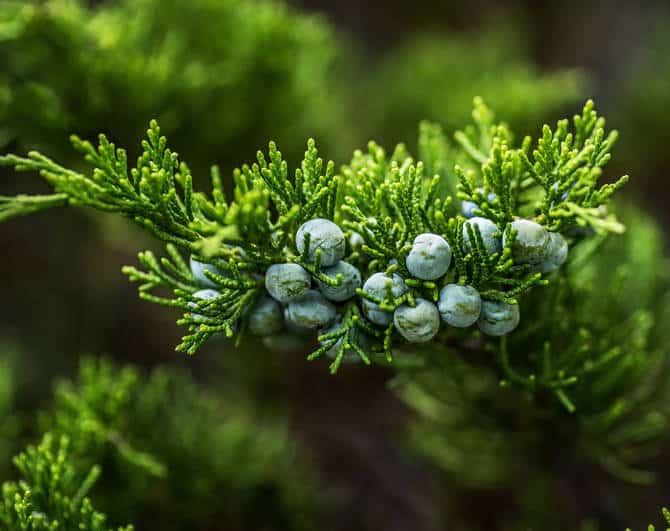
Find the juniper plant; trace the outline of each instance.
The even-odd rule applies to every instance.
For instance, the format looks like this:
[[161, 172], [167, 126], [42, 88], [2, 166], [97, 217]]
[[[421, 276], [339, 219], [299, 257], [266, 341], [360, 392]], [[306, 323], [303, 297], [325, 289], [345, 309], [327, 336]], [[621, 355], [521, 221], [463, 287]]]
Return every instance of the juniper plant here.
[[[164, 367], [145, 374], [131, 365], [118, 365], [104, 359], [83, 359], [76, 379], [57, 381], [52, 405], [39, 416], [39, 428], [54, 434], [54, 439], [67, 435], [72, 464], [80, 471], [102, 464], [105, 479], [96, 490], [96, 504], [117, 521], [131, 521], [142, 528], [189, 529], [211, 524], [243, 529], [255, 527], [300, 530], [314, 528], [314, 517], [321, 507], [321, 498], [315, 495], [314, 481], [301, 448], [291, 441], [279, 411], [268, 414], [255, 411], [244, 392], [228, 390], [224, 395], [194, 381], [184, 372]], [[261, 505], [265, 508], [260, 514], [256, 509]]]
[[[69, 440], [65, 435], [58, 439], [50, 433], [46, 433], [38, 446], [31, 446], [14, 458], [14, 463], [21, 476], [20, 482], [7, 482], [3, 484], [0, 502], [0, 522], [7, 529], [20, 529], [26, 531], [46, 531], [55, 530], [72, 531], [84, 529], [91, 531], [111, 530], [107, 525], [107, 516], [94, 509], [87, 495], [95, 485], [101, 473], [100, 467], [96, 465], [85, 473], [80, 461], [73, 459], [69, 446]], [[670, 511], [664, 507], [661, 512], [665, 521], [670, 525]], [[115, 528], [119, 531], [133, 531], [133, 525]], [[588, 523], [584, 523], [581, 530], [594, 529]], [[646, 530], [655, 531], [656, 527], [650, 524]]]
[[[590, 100], [571, 123], [561, 119], [553, 129], [546, 125], [535, 146], [528, 136], [516, 147], [508, 127], [495, 123], [493, 113], [477, 98], [473, 112], [474, 124], [456, 134], [456, 155], [441, 166], [454, 168], [458, 200], [476, 203], [478, 213], [494, 229], [463, 219], [438, 174], [427, 176], [425, 162], [414, 160], [400, 144], [390, 156], [372, 142], [366, 154], [357, 150], [350, 164], [337, 173], [333, 162], [324, 163], [311, 139], [302, 161], [291, 177], [287, 163], [273, 142], [266, 153], [258, 152], [256, 162], [234, 171], [232, 197], [227, 198], [219, 170], [211, 168], [211, 193], [195, 192], [190, 168], [170, 149], [157, 123], [152, 121], [137, 164], [129, 168], [126, 152], [101, 135], [97, 147], [73, 135], [72, 142], [93, 168], [89, 175], [63, 167], [40, 153], [32, 151], [27, 158], [7, 154], [0, 162], [21, 171], [37, 171], [54, 190], [50, 195], [5, 197], [0, 200], [0, 220], [58, 206], [85, 206], [126, 216], [167, 243], [167, 257], [159, 259], [149, 250], [138, 255], [143, 269], [129, 266], [123, 269], [133, 283], [138, 281], [140, 297], [184, 312], [178, 323], [189, 329], [176, 349], [193, 355], [215, 333], [240, 338], [246, 333], [249, 312], [263, 294], [267, 269], [284, 263], [305, 272], [307, 282], [336, 287], [344, 281], [340, 274], [330, 275], [323, 269], [343, 257], [366, 278], [381, 274], [401, 278], [408, 289], [395, 293], [389, 288], [374, 293], [359, 287], [354, 298], [339, 303], [340, 326], [308, 358], [317, 359], [344, 337], [330, 370], [336, 372], [347, 349], [354, 349], [364, 362], [393, 359], [393, 347], [414, 334], [397, 334], [391, 320], [371, 322], [360, 311], [362, 303], [375, 305], [389, 315], [404, 305], [414, 307], [418, 298], [437, 304], [440, 288], [449, 283], [471, 286], [479, 292], [485, 309], [496, 303], [515, 306], [526, 293], [551, 281], [516, 252], [519, 220], [541, 226], [541, 231], [562, 233], [574, 248], [586, 239], [589, 230], [599, 234], [624, 230], [607, 209], [610, 197], [628, 178], [598, 187], [598, 181], [616, 138], [616, 132], [607, 133]], [[443, 239], [451, 251], [453, 267], [432, 281], [413, 277], [405, 264], [416, 237], [427, 232]], [[204, 275], [217, 294], [204, 299], [196, 295], [203, 286], [187, 264], [188, 256], [213, 268], [198, 267], [197, 275]], [[349, 238], [356, 232], [365, 240], [359, 250], [345, 249], [345, 233]], [[448, 341], [454, 332], [444, 326], [435, 341]], [[492, 335], [510, 332], [518, 320], [512, 325]], [[554, 382], [560, 388], [569, 375]], [[360, 338], [369, 336], [364, 349]]]
[[[105, 515], [95, 510], [87, 496], [100, 474], [100, 467], [94, 466], [84, 473], [71, 462], [69, 452], [69, 440], [65, 435], [57, 440], [50, 434], [46, 434], [38, 447], [30, 446], [13, 460], [21, 475], [21, 481], [5, 483], [2, 488], [2, 502], [0, 506], [0, 521], [5, 529], [36, 531], [46, 531], [55, 530], [72, 531], [84, 529], [94, 531], [108, 530]], [[118, 527], [118, 531], [132, 531], [132, 526]]]

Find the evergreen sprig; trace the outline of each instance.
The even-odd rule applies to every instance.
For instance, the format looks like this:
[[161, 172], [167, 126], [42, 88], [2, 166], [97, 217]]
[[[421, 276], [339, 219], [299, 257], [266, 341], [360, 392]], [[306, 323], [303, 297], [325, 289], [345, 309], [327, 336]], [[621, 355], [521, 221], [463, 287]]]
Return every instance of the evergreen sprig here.
[[[50, 434], [46, 434], [39, 446], [30, 446], [13, 460], [21, 476], [21, 481], [4, 483], [2, 487], [2, 502], [0, 506], [0, 521], [5, 529], [35, 531], [75, 531], [80, 530], [101, 531], [111, 529], [106, 524], [106, 516], [93, 508], [90, 500], [87, 496], [100, 474], [100, 467], [94, 466], [84, 473], [72, 463], [69, 452], [69, 439], [65, 435], [57, 439]], [[132, 531], [132, 526], [118, 527], [118, 531]]]
[[68, 436], [70, 448], [79, 456], [91, 454], [100, 448], [111, 447], [122, 459], [148, 474], [155, 477], [164, 477], [167, 473], [165, 465], [149, 453], [135, 447], [126, 437], [127, 425], [127, 409], [130, 405], [129, 399], [139, 384], [139, 376], [136, 371], [129, 367], [117, 369], [104, 361], [96, 364], [85, 360], [80, 367], [79, 382], [61, 381], [55, 389], [55, 407], [49, 421], [48, 430]]
[[629, 176], [624, 176], [613, 183], [597, 187], [597, 182], [602, 173], [602, 168], [611, 160], [611, 150], [618, 136], [616, 131], [605, 134], [605, 119], [597, 115], [593, 102], [589, 101], [585, 106], [581, 115], [576, 115], [573, 120], [573, 131], [569, 130], [569, 120], [560, 120], [553, 132], [548, 126], [544, 127], [536, 149], [532, 152], [532, 161], [525, 152], [522, 159], [531, 178], [544, 189], [545, 196], [539, 207], [541, 214], [540, 219], [545, 220], [552, 229], [561, 231], [567, 228], [588, 226], [602, 233], [623, 231], [623, 227], [613, 219], [604, 216], [598, 209], [607, 204], [612, 195], [627, 182]]
[[[256, 162], [234, 171], [232, 199], [228, 200], [218, 168], [211, 169], [212, 191], [208, 194], [194, 191], [189, 169], [169, 147], [157, 124], [152, 121], [137, 164], [129, 169], [126, 153], [101, 135], [97, 147], [74, 136], [72, 142], [94, 168], [90, 176], [67, 169], [34, 151], [24, 158], [11, 155], [0, 157], [0, 164], [14, 166], [17, 171], [37, 171], [54, 190], [53, 196], [2, 198], [3, 219], [67, 203], [125, 215], [168, 244], [168, 258], [158, 259], [150, 252], [140, 253], [141, 270], [133, 267], [123, 269], [132, 281], [140, 283], [140, 296], [146, 300], [180, 309], [185, 315], [179, 322], [190, 330], [177, 349], [193, 354], [214, 334], [242, 337], [251, 311], [262, 296], [265, 271], [274, 264], [297, 264], [317, 283], [336, 288], [344, 281], [342, 275], [328, 276], [319, 242], [312, 250], [312, 233], [299, 242], [295, 232], [311, 219], [333, 220], [347, 232], [348, 262], [368, 275], [378, 272], [401, 275], [409, 289], [400, 294], [377, 295], [359, 287], [353, 299], [340, 305], [340, 332], [321, 334], [325, 342], [309, 356], [312, 360], [331, 350], [323, 347], [339, 345], [330, 369], [336, 371], [349, 347], [362, 361], [369, 362], [373, 352], [384, 352], [386, 360], [392, 360], [392, 347], [402, 341], [393, 326], [379, 328], [367, 320], [366, 301], [389, 313], [405, 305], [413, 308], [419, 298], [437, 302], [440, 289], [450, 282], [476, 287], [483, 299], [514, 305], [531, 289], [550, 281], [532, 265], [516, 262], [512, 253], [518, 237], [512, 222], [523, 217], [564, 235], [576, 246], [587, 234], [573, 231], [587, 226], [601, 233], [621, 230], [605, 207], [612, 194], [626, 182], [625, 176], [612, 185], [596, 186], [617, 134], [604, 135], [604, 120], [597, 117], [590, 100], [574, 121], [574, 132], [568, 132], [567, 120], [559, 121], [553, 132], [547, 125], [532, 154], [530, 137], [517, 148], [507, 126], [495, 123], [494, 114], [476, 98], [472, 125], [455, 135], [457, 147], [448, 148], [439, 130], [423, 125], [422, 152], [433, 171], [452, 167], [460, 201], [475, 203], [475, 211], [494, 223], [504, 244], [493, 252], [477, 224], [468, 223], [458, 212], [443, 174], [426, 175], [426, 163], [414, 160], [401, 144], [388, 156], [376, 143], [369, 143], [367, 153], [357, 151], [349, 165], [336, 175], [333, 163], [322, 161], [312, 139], [298, 168], [292, 173], [275, 144], [270, 143], [267, 155], [258, 151]], [[411, 275], [405, 262], [416, 236], [431, 232], [444, 238], [452, 249], [454, 267], [437, 280], [422, 280]], [[200, 278], [185, 264], [187, 257], [206, 266]], [[216, 288], [216, 295], [202, 296], [203, 283]], [[503, 348], [500, 368], [509, 376]], [[551, 379], [560, 389], [571, 380]], [[168, 289], [173, 296], [155, 295], [157, 289]], [[527, 387], [520, 378], [510, 377], [508, 381]]]
[[[157, 368], [146, 374], [131, 365], [118, 365], [107, 359], [84, 358], [76, 378], [58, 381], [55, 386], [53, 403], [40, 416], [40, 429], [53, 433], [53, 441], [67, 435], [72, 464], [78, 470], [88, 471], [98, 463], [104, 464], [105, 481], [96, 489], [96, 503], [116, 519], [135, 522], [136, 526], [165, 529], [190, 529], [212, 522], [242, 529], [265, 523], [265, 518], [278, 518], [288, 530], [314, 529], [313, 517], [320, 509], [313, 478], [300, 450], [290, 438], [282, 416], [276, 411], [262, 415], [255, 411], [242, 388], [227, 386], [224, 395], [202, 383], [197, 383], [185, 372], [165, 367]], [[267, 511], [259, 516], [257, 509], [261, 502]], [[222, 498], [236, 503], [221, 503]]]
[[29, 152], [27, 159], [10, 155], [2, 158], [2, 164], [14, 166], [17, 171], [37, 171], [56, 193], [51, 196], [42, 196], [29, 201], [24, 197], [14, 201], [4, 198], [3, 207], [4, 218], [29, 213], [34, 210], [67, 204], [90, 207], [103, 211], [119, 213], [132, 219], [161, 239], [188, 247], [200, 234], [189, 225], [193, 220], [193, 209], [197, 207], [192, 188], [192, 178], [187, 167], [179, 163], [178, 156], [166, 148], [166, 138], [160, 136], [160, 129], [154, 120], [147, 133], [147, 139], [142, 143], [144, 151], [134, 168], [129, 169], [125, 150], [116, 147], [100, 134], [98, 147], [75, 136], [70, 137], [74, 147], [84, 155], [85, 159], [93, 168], [91, 175], [85, 175], [65, 168], [37, 152]]
[[[187, 326], [191, 333], [183, 338], [176, 350], [194, 354], [198, 348], [214, 334], [223, 333], [228, 337], [232, 337], [236, 329], [236, 324], [253, 301], [258, 298], [261, 288], [258, 279], [242, 272], [234, 261], [229, 262], [213, 259], [209, 263], [218, 264], [222, 271], [228, 271], [225, 276], [208, 272], [208, 278], [218, 285], [219, 295], [213, 299], [203, 300], [194, 296], [201, 287], [196, 280], [177, 249], [168, 243], [167, 250], [170, 258], [163, 258], [159, 261], [152, 252], [146, 251], [139, 254], [139, 260], [145, 271], [129, 266], [124, 267], [123, 271], [132, 282], [140, 282], [139, 295], [143, 299], [156, 304], [177, 308], [185, 312], [184, 316], [178, 323]], [[175, 293], [175, 298], [157, 296], [150, 292], [157, 287], [169, 288]]]

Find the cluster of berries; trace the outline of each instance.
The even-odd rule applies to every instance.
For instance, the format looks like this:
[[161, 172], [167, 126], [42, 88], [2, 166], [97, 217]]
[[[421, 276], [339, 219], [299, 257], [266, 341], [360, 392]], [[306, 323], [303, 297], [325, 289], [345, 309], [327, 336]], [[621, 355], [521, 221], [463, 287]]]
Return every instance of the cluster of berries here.
[[[450, 326], [462, 328], [476, 325], [485, 335], [502, 336], [514, 330], [520, 322], [519, 305], [483, 299], [475, 287], [459, 283], [443, 284], [436, 302], [410, 295], [410, 289], [398, 270], [372, 273], [364, 282], [360, 270], [344, 259], [347, 245], [345, 235], [338, 225], [327, 219], [313, 219], [303, 224], [294, 236], [298, 254], [322, 272], [317, 279], [299, 263], [291, 262], [270, 265], [264, 275], [265, 292], [247, 315], [247, 329], [257, 336], [271, 336], [284, 328], [293, 332], [318, 331], [324, 336], [333, 335], [340, 322], [337, 305], [359, 297], [363, 314], [372, 327], [388, 328], [392, 322], [395, 329], [408, 343], [420, 343], [432, 340], [439, 330], [441, 321]], [[471, 252], [471, 235], [477, 231], [488, 254], [500, 253], [506, 245], [510, 233], [515, 235], [510, 247], [514, 264], [526, 264], [536, 271], [546, 273], [556, 270], [566, 261], [568, 249], [567, 242], [559, 233], [550, 232], [534, 221], [519, 219], [510, 224], [511, 232], [502, 230], [491, 220], [481, 217], [471, 217], [463, 224], [463, 253]], [[415, 238], [405, 258], [405, 268], [411, 278], [421, 281], [438, 281], [446, 278], [452, 261], [452, 248], [440, 234], [422, 233]], [[195, 279], [208, 288], [195, 293], [194, 298], [209, 299], [217, 296], [216, 286], [203, 272], [208, 269], [218, 275], [226, 275], [212, 265], [203, 263], [191, 258], [191, 269]], [[353, 233], [349, 243], [350, 247], [358, 247], [363, 243], [361, 235]], [[340, 348], [339, 341], [327, 353], [336, 353]], [[357, 358], [355, 353], [348, 352], [346, 357]]]

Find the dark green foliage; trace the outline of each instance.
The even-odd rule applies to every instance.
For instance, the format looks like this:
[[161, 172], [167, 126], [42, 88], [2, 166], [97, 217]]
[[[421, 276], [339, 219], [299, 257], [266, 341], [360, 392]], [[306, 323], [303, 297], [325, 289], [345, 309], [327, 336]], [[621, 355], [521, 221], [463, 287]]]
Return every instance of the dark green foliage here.
[[57, 383], [52, 409], [43, 415], [41, 427], [57, 434], [68, 434], [72, 454], [77, 458], [78, 468], [88, 468], [100, 463], [106, 480], [96, 491], [97, 504], [116, 519], [133, 521], [142, 528], [179, 529], [224, 525], [228, 528], [310, 529], [319, 505], [305, 459], [289, 439], [284, 424], [252, 410], [242, 395], [216, 393], [198, 386], [184, 373], [168, 369], [157, 369], [146, 377], [130, 366], [118, 367], [105, 360], [97, 361], [83, 361], [78, 380]]
[[[63, 136], [76, 130], [86, 139], [104, 130], [124, 145], [132, 145], [152, 116], [158, 118], [179, 149], [195, 161], [214, 161], [230, 164], [259, 140], [274, 135], [297, 153], [300, 146], [291, 140], [317, 134], [334, 138], [338, 123], [337, 102], [328, 84], [338, 47], [331, 28], [320, 18], [297, 13], [279, 2], [260, 0], [196, 0], [192, 1], [124, 0], [105, 2], [92, 9], [82, 0], [11, 0], [0, 3], [0, 145], [16, 139], [24, 146], [47, 148], [52, 153], [67, 157]], [[202, 134], [204, 124], [209, 133]]]
[[[110, 529], [106, 523], [106, 516], [94, 509], [87, 495], [100, 475], [100, 468], [94, 465], [86, 472], [81, 468], [74, 465], [70, 452], [68, 436], [63, 436], [57, 440], [50, 434], [46, 434], [38, 447], [30, 446], [13, 460], [21, 476], [20, 481], [4, 483], [2, 487], [2, 502], [0, 506], [0, 522], [4, 529], [12, 531], [24, 530], [35, 531], [75, 531], [79, 530], [100, 531]], [[132, 531], [132, 526], [117, 529], [120, 531]]]
[[[629, 231], [619, 238], [597, 238], [577, 249], [561, 281], [550, 287], [544, 298], [534, 297], [530, 302], [543, 326], [511, 338], [509, 346], [510, 367], [507, 378], [524, 378], [531, 393], [543, 389], [555, 393], [568, 412], [577, 411], [580, 427], [579, 451], [597, 460], [611, 472], [629, 481], [647, 482], [651, 478], [645, 473], [637, 473], [625, 465], [644, 459], [658, 447], [658, 441], [667, 436], [668, 426], [666, 403], [668, 366], [666, 358], [667, 328], [664, 323], [668, 314], [670, 286], [660, 233], [639, 211], [627, 209], [623, 211]], [[564, 315], [560, 321], [549, 324], [549, 315]], [[552, 381], [566, 384], [552, 388]]]
[[[430, 362], [415, 359], [411, 354], [398, 354], [401, 371], [391, 383], [392, 387], [419, 415], [410, 428], [409, 435], [409, 445], [457, 484], [475, 488], [495, 486], [506, 483], [514, 471], [522, 442], [510, 437], [499, 425], [496, 413], [502, 399], [509, 403], [509, 397], [501, 392], [496, 371], [474, 366], [458, 354], [472, 356], [477, 354], [481, 345], [474, 343], [471, 347], [449, 349], [442, 347], [422, 351]], [[500, 420], [500, 424], [505, 424], [505, 420]]]

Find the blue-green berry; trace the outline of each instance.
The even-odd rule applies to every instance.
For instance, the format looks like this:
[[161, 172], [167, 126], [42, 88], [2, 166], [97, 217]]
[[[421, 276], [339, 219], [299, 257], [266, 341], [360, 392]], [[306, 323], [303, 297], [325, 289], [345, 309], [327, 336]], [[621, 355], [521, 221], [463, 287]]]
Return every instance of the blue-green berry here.
[[438, 309], [440, 314], [445, 323], [455, 327], [467, 327], [473, 325], [478, 319], [480, 315], [482, 302], [479, 292], [473, 287], [468, 285], [448, 284], [439, 292]]
[[393, 321], [396, 329], [408, 342], [415, 343], [421, 343], [429, 341], [437, 334], [440, 326], [440, 316], [437, 307], [433, 303], [421, 298], [417, 298], [415, 307], [404, 304], [397, 308], [393, 315]]
[[[213, 289], [203, 289], [198, 291], [197, 291], [192, 294], [193, 298], [204, 300], [210, 300], [220, 296], [220, 292]], [[200, 314], [192, 313], [191, 316], [195, 319], [204, 319], [207, 317]], [[198, 306], [196, 302], [191, 301], [188, 304], [189, 307], [194, 309]]]
[[[549, 232], [541, 225], [533, 221], [524, 219], [512, 221], [511, 227], [517, 234], [511, 248], [513, 261], [518, 264], [524, 264], [537, 265], [543, 262], [547, 258], [550, 244], [550, 239]], [[503, 245], [506, 245], [507, 232], [503, 237]]]
[[314, 329], [327, 326], [335, 321], [336, 317], [336, 310], [335, 306], [316, 290], [309, 290], [297, 299], [290, 301], [286, 309], [286, 318], [292, 324], [300, 328], [309, 329]]
[[501, 336], [510, 333], [518, 326], [520, 319], [520, 313], [518, 304], [511, 304], [495, 301], [483, 301], [482, 304], [480, 317], [477, 323], [480, 330], [485, 334], [491, 336]]
[[190, 258], [190, 269], [196, 281], [203, 286], [212, 287], [218, 287], [215, 282], [205, 275], [205, 270], [219, 276], [229, 276], [228, 272], [222, 271], [215, 266], [211, 264], [199, 261], [192, 256]]
[[[469, 219], [475, 216], [475, 210], [479, 209], [479, 205], [474, 202], [465, 200], [461, 204], [461, 210], [464, 217]], [[487, 195], [487, 201], [490, 203], [494, 201], [497, 197], [494, 192], [489, 192]], [[483, 194], [484, 192], [484, 188], [478, 188], [478, 191]]]
[[356, 267], [349, 263], [344, 261], [340, 261], [333, 266], [325, 269], [322, 272], [327, 276], [335, 280], [339, 274], [343, 275], [339, 286], [332, 286], [318, 280], [318, 285], [319, 289], [324, 296], [330, 300], [340, 302], [352, 298], [356, 293], [356, 289], [360, 287], [362, 282], [360, 271]]
[[265, 336], [274, 334], [280, 331], [283, 326], [284, 317], [281, 305], [275, 300], [267, 296], [262, 296], [256, 303], [249, 314], [248, 319], [248, 328], [251, 333], [258, 336]]
[[568, 244], [564, 237], [560, 233], [553, 232], [549, 233], [550, 237], [549, 249], [546, 259], [537, 266], [537, 271], [544, 273], [549, 273], [558, 269], [566, 261], [568, 254]]
[[464, 200], [461, 205], [461, 209], [463, 216], [469, 219], [475, 216], [475, 211], [480, 207], [475, 203], [470, 201]]
[[[388, 277], [385, 273], [375, 273], [366, 280], [363, 286], [363, 291], [379, 299], [386, 299], [390, 287], [392, 298], [397, 298], [406, 293], [408, 289], [402, 277], [395, 273]], [[362, 299], [364, 314], [373, 323], [382, 326], [387, 326], [392, 320], [392, 314], [384, 310], [377, 304], [365, 298]]]
[[301, 225], [296, 234], [296, 244], [298, 251], [302, 254], [305, 250], [305, 237], [308, 233], [310, 237], [308, 260], [312, 262], [315, 261], [317, 251], [320, 251], [320, 256], [321, 264], [325, 267], [332, 266], [345, 256], [345, 237], [341, 229], [332, 221], [325, 219], [313, 219]]
[[203, 289], [195, 292], [191, 295], [195, 298], [205, 300], [209, 300], [220, 296], [220, 292], [216, 290], [212, 289]]
[[489, 254], [499, 253], [502, 249], [501, 244], [501, 232], [498, 226], [492, 221], [486, 218], [478, 217], [473, 217], [464, 223], [463, 228], [463, 249], [465, 253], [470, 253], [472, 248], [467, 227], [471, 225], [473, 232], [477, 226], [481, 235], [484, 246]]
[[303, 338], [308, 338], [313, 339], [313, 329], [299, 326], [294, 323], [289, 316], [288, 307], [284, 307], [283, 312], [284, 324], [286, 331], [295, 336], [299, 336]]
[[445, 239], [438, 235], [429, 233], [425, 233], [417, 236], [414, 240], [410, 251], [406, 259], [406, 266], [409, 272], [416, 278], [423, 280], [434, 280], [443, 276], [447, 271], [450, 265], [452, 256], [451, 248]]
[[274, 264], [269, 267], [265, 276], [265, 287], [269, 294], [276, 300], [283, 304], [285, 304], [304, 294], [311, 287], [311, 276], [302, 266], [292, 263], [287, 263], [283, 264]]
[[383, 310], [376, 305], [366, 305], [364, 301], [363, 311], [368, 320], [374, 324], [385, 327], [391, 323], [392, 319], [392, 313]]

